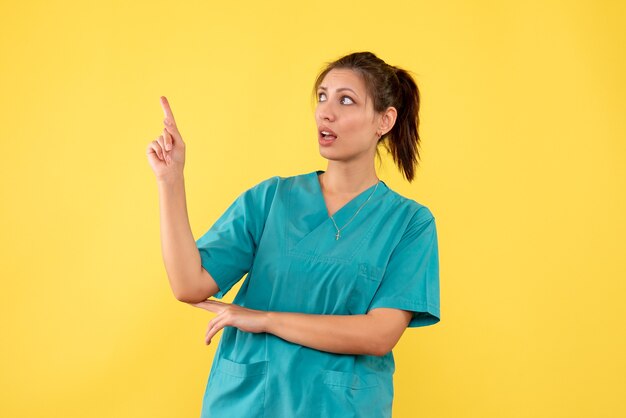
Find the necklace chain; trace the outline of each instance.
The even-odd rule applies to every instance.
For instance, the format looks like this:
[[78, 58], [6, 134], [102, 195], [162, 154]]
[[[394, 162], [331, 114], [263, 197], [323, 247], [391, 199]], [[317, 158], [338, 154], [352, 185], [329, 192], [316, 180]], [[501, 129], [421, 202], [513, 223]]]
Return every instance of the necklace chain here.
[[380, 182], [380, 178], [376, 184], [376, 186], [370, 195], [367, 199], [358, 209], [355, 213], [350, 219], [342, 228], [338, 228], [338, 227], [333, 217], [334, 216], [330, 216], [331, 220], [332, 220], [334, 225], [337, 230], [337, 232], [335, 236], [337, 241], [339, 239], [340, 235], [340, 231], [346, 227], [355, 217], [364, 206], [371, 198], [375, 192]]

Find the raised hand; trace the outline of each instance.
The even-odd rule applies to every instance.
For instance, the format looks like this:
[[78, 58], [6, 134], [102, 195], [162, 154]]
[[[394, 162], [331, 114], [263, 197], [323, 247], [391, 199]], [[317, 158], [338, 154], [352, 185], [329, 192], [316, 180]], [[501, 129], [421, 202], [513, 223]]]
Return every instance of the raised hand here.
[[160, 101], [165, 116], [164, 123], [164, 127], [161, 134], [153, 141], [148, 145], [147, 150], [148, 161], [158, 180], [168, 181], [183, 176], [183, 172], [185, 160], [185, 144], [179, 131], [169, 104], [165, 96], [161, 96]]

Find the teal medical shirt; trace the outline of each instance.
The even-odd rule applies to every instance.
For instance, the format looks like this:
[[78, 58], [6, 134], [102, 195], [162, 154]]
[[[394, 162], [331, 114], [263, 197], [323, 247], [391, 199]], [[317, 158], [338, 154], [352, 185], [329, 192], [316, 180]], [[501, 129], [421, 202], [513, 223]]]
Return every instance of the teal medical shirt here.
[[[408, 327], [430, 326], [440, 321], [438, 243], [434, 216], [428, 208], [393, 191], [381, 180], [370, 200], [341, 232], [340, 238], [336, 240], [336, 229], [328, 214], [318, 177], [324, 171], [318, 170], [310, 173], [288, 177], [275, 176], [264, 180], [240, 194], [207, 232], [196, 241], [203, 267], [212, 275], [220, 290], [214, 297], [220, 299], [247, 273], [233, 303], [255, 310], [337, 315], [358, 315], [380, 307], [403, 309], [414, 312]], [[206, 418], [332, 418], [364, 417], [373, 418], [390, 418], [392, 414], [394, 359], [391, 351], [382, 356], [331, 353], [296, 344], [269, 333], [250, 333], [228, 326], [223, 328], [204, 394], [201, 417]], [[375, 189], [375, 185], [356, 196], [333, 215], [339, 229], [345, 225]]]

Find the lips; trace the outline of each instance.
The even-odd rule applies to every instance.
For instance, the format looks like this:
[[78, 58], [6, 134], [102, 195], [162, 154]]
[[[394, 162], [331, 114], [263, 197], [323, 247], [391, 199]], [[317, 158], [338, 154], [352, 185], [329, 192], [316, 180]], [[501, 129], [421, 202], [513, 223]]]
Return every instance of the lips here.
[[321, 138], [328, 139], [335, 139], [337, 138], [337, 134], [329, 128], [323, 125], [319, 127], [318, 131]]

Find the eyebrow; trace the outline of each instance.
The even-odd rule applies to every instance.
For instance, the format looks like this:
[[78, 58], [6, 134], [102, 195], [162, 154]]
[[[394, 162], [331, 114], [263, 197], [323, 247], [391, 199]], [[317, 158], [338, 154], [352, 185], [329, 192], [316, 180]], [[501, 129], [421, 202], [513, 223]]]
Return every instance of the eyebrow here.
[[[349, 88], [345, 87], [341, 87], [336, 90], [338, 92], [346, 90], [353, 92], [357, 97], [359, 97], [357, 93], [353, 90]], [[324, 86], [319, 86], [320, 91], [321, 90], [325, 90], [326, 92], [327, 88]]]

